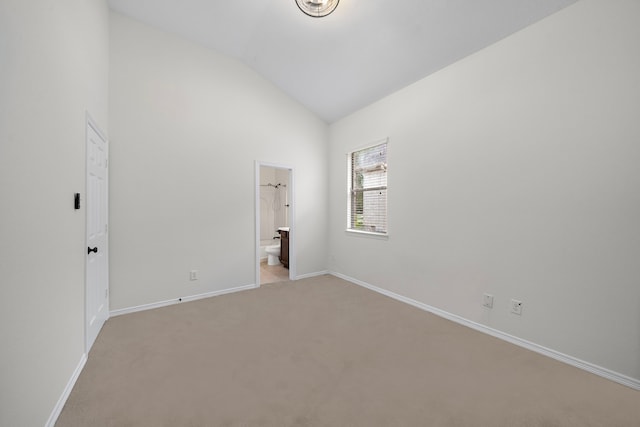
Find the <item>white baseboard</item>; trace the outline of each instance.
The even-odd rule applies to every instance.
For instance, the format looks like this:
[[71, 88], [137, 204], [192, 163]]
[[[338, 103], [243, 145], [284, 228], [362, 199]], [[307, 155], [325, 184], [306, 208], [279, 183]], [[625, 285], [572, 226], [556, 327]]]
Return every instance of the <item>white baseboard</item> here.
[[213, 297], [231, 293], [243, 291], [257, 288], [258, 287], [254, 284], [210, 292], [163, 301], [152, 303], [126, 308], [114, 310], [110, 311], [110, 317], [113, 317], [126, 314], [158, 308], [181, 303], [193, 301], [201, 299]]
[[87, 356], [84, 352], [78, 364], [61, 395], [44, 427], [54, 427], [55, 424], [69, 396], [87, 361]]
[[330, 274], [330, 272], [326, 270], [325, 271], [321, 271], [312, 273], [302, 274], [304, 275], [299, 275], [294, 278], [294, 280], [298, 280], [315, 277], [323, 275]]
[[381, 294], [416, 307], [441, 317], [489, 335], [570, 365], [607, 379], [634, 389], [640, 390], [640, 380], [625, 375], [593, 364], [565, 354], [500, 331], [464, 318], [437, 308], [403, 296], [337, 272], [329, 272], [333, 275], [342, 279], [366, 288]]

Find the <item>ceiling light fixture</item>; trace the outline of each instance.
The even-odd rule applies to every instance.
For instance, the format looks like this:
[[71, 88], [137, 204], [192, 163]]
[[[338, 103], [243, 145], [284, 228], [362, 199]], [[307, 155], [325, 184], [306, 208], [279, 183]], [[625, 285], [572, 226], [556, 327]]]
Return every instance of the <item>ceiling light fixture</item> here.
[[295, 0], [297, 5], [303, 13], [309, 16], [316, 18], [323, 17], [328, 15], [334, 11], [338, 5], [339, 0]]

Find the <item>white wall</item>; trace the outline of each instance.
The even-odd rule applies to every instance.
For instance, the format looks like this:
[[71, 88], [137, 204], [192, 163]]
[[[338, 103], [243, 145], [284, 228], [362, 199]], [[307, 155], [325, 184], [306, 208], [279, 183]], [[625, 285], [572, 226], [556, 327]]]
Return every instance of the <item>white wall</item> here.
[[[111, 16], [110, 120], [111, 154], [110, 172], [111, 270], [111, 309], [119, 309], [252, 284], [255, 280], [255, 160], [290, 165], [295, 168], [297, 214], [296, 223], [297, 272], [302, 275], [326, 269], [327, 182], [328, 126], [318, 118], [240, 62], [117, 14]], [[199, 270], [200, 280], [188, 281], [191, 269]]]
[[[584, 0], [560, 12], [390, 96], [330, 126], [330, 269], [435, 307], [640, 380], [640, 187], [640, 119], [640, 2]], [[346, 234], [346, 151], [389, 136], [389, 240], [380, 240]], [[509, 298], [521, 299], [525, 306], [521, 318], [507, 312]], [[489, 311], [481, 307], [483, 291], [495, 295], [495, 308]]]
[[108, 75], [108, 10], [105, 0], [65, 0], [52, 2], [13, 0], [3, 0], [0, 5], [0, 290], [0, 426], [44, 426], [84, 354], [84, 301], [85, 209], [73, 211], [73, 193], [80, 192], [85, 201], [85, 127], [87, 110], [103, 130], [107, 131]]

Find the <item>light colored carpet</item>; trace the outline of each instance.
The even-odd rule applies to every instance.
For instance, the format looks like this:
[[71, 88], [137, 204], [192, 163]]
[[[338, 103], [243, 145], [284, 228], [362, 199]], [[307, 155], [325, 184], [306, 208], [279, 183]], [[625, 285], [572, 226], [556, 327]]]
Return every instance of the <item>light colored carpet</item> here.
[[257, 289], [109, 319], [91, 351], [87, 364], [57, 422], [56, 427], [81, 426], [170, 426], [436, 426], [539, 427], [573, 426], [640, 427], [640, 393], [604, 379], [464, 327], [331, 276], [322, 276], [311, 279], [267, 285]]

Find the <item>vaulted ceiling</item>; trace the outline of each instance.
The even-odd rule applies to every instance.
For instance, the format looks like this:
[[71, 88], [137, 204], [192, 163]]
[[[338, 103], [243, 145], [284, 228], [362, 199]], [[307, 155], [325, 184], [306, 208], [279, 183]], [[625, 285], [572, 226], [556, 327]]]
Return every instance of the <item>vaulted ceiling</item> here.
[[381, 98], [495, 42], [573, 3], [578, 0], [340, 0], [338, 7], [331, 15], [323, 18], [313, 18], [303, 14], [292, 0], [108, 0], [112, 9], [141, 21], [179, 35], [240, 60], [328, 122], [333, 122]]

